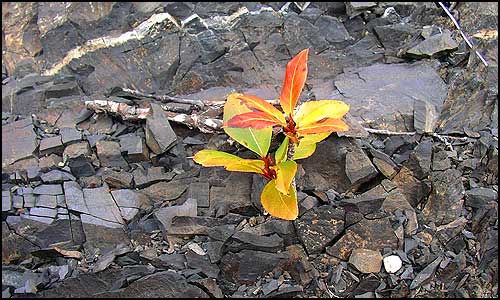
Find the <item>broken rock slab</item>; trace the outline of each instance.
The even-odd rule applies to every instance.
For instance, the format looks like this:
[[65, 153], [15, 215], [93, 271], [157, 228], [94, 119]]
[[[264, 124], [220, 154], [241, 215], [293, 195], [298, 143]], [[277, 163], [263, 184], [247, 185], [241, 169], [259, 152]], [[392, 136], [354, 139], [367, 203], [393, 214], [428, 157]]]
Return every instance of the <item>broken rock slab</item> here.
[[146, 134], [146, 143], [152, 151], [156, 154], [161, 154], [165, 152], [173, 146], [177, 141], [177, 137], [175, 133], [171, 127], [169, 122], [162, 108], [158, 105], [154, 103], [151, 103], [150, 116], [146, 120], [146, 126], [145, 130]]
[[382, 256], [379, 251], [367, 249], [358, 248], [353, 250], [349, 258], [349, 263], [353, 265], [357, 270], [363, 273], [377, 273], [380, 271], [382, 263]]
[[197, 203], [196, 199], [189, 198], [181, 205], [172, 206], [158, 209], [154, 214], [156, 218], [160, 221], [164, 228], [167, 234], [171, 233], [171, 229], [172, 219], [175, 216], [184, 216], [197, 217]]
[[97, 155], [100, 161], [100, 162], [103, 167], [115, 167], [122, 168], [128, 170], [128, 165], [124, 158], [121, 156], [120, 146], [119, 142], [102, 140], [103, 141], [97, 141], [96, 144]]
[[38, 144], [31, 119], [23, 119], [6, 125], [2, 125], [2, 169], [13, 163], [22, 159], [33, 157], [33, 154]]
[[442, 33], [436, 34], [429, 37], [424, 40], [414, 47], [408, 50], [405, 54], [415, 57], [419, 57], [424, 58], [426, 57], [435, 58], [443, 55], [458, 48], [458, 44], [452, 37], [450, 31], [445, 29]]

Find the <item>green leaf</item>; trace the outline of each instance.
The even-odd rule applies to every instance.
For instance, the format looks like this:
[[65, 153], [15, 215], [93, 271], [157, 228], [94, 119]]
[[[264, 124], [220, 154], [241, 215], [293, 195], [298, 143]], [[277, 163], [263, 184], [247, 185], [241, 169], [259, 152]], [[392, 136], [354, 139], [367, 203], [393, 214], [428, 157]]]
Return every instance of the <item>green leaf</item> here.
[[270, 146], [272, 133], [272, 127], [260, 129], [246, 128], [233, 128], [227, 127], [227, 122], [236, 115], [246, 113], [252, 111], [237, 98], [243, 94], [234, 94], [229, 95], [224, 108], [223, 122], [224, 124], [224, 131], [232, 138], [236, 141], [257, 154], [261, 157], [265, 157], [266, 156]]
[[294, 156], [294, 160], [296, 160], [306, 158], [310, 156], [314, 153], [316, 149], [316, 145], [315, 143], [311, 144], [306, 144], [301, 142], [298, 147], [297, 146], [295, 152]]
[[282, 143], [277, 150], [275, 154], [275, 160], [276, 164], [278, 164], [282, 161], [285, 161], [287, 158], [287, 154], [289, 139], [290, 138], [286, 137], [285, 138]]
[[276, 187], [276, 180], [272, 180], [267, 183], [262, 192], [261, 197], [261, 203], [264, 209], [269, 212], [272, 216], [283, 219], [288, 220], [295, 220], [298, 215], [298, 207], [296, 193], [295, 188], [290, 184], [289, 195], [286, 195], [278, 191]]

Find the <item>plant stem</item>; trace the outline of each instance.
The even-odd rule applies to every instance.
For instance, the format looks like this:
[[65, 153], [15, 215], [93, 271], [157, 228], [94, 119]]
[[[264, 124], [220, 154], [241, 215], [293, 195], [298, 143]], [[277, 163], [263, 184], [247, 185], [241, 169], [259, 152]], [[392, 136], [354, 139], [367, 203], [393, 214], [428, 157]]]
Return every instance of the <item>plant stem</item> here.
[[[293, 159], [295, 152], [295, 148], [296, 146], [294, 142], [290, 139], [289, 139], [288, 143], [287, 156], [287, 160], [293, 160]], [[296, 186], [295, 175], [292, 180], [292, 181], [291, 185], [295, 192], [296, 195]]]

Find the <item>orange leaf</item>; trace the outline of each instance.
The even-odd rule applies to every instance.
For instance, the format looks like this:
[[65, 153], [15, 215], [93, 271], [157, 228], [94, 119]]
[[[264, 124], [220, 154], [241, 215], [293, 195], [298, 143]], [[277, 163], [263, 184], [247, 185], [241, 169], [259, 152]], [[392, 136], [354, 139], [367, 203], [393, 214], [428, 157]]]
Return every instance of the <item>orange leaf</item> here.
[[271, 126], [279, 124], [275, 117], [271, 116], [264, 112], [258, 111], [252, 111], [254, 112], [249, 112], [234, 116], [227, 123], [227, 127], [246, 128], [250, 127], [254, 129], [262, 129]]
[[267, 183], [262, 192], [261, 197], [261, 203], [264, 209], [269, 212], [272, 216], [283, 219], [288, 220], [295, 220], [298, 215], [298, 207], [296, 193], [295, 188], [290, 184], [289, 194], [288, 196], [280, 192], [276, 188], [276, 180], [272, 180]]
[[215, 150], [204, 149], [196, 153], [196, 154], [193, 158], [194, 161], [206, 167], [221, 166], [225, 167], [227, 170], [231, 171], [250, 172], [263, 174], [262, 170], [264, 167], [264, 162], [261, 160], [248, 159], [244, 159], [234, 155], [227, 153]]
[[277, 190], [284, 194], [288, 195], [289, 193], [290, 186], [297, 170], [297, 165], [295, 161], [290, 160], [279, 163], [275, 168], [276, 170], [276, 186]]
[[286, 127], [286, 121], [284, 116], [282, 112], [266, 101], [256, 96], [240, 94], [237, 98], [243, 102], [246, 106], [254, 111], [260, 111], [266, 113], [270, 116], [274, 117], [279, 124]]
[[331, 132], [347, 131], [349, 128], [347, 124], [340, 119], [336, 119], [326, 118], [316, 122], [299, 128], [299, 127], [296, 128], [298, 133], [302, 135], [311, 134]]
[[297, 127], [302, 127], [316, 122], [322, 120], [326, 118], [339, 119], [343, 117], [347, 113], [349, 109], [349, 105], [342, 101], [334, 100], [318, 100], [314, 101], [309, 101], [301, 104], [297, 111], [294, 115], [294, 119]]
[[286, 115], [290, 115], [293, 111], [298, 100], [305, 83], [307, 75], [307, 58], [309, 49], [304, 49], [293, 58], [287, 65], [285, 76], [285, 78], [280, 97], [280, 104], [282, 108]]

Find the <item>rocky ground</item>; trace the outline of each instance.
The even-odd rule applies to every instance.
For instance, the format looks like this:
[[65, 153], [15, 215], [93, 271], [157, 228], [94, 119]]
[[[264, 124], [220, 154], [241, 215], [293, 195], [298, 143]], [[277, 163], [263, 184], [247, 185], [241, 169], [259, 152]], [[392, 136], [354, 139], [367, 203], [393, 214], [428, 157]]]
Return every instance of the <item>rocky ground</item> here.
[[[349, 2], [345, 3], [274, 2], [270, 3], [40, 3], [2, 3], [2, 297], [459, 297], [498, 297], [498, 3], [454, 3], [452, 11], [489, 65], [485, 65], [468, 45], [442, 8], [434, 3]], [[190, 157], [205, 147], [250, 156], [220, 131], [213, 133], [174, 122], [169, 116], [179, 114], [221, 117], [221, 103], [231, 91], [255, 94], [267, 99], [278, 99], [287, 61], [304, 48], [310, 48], [309, 75], [301, 101], [312, 99], [342, 99], [352, 106], [347, 118], [352, 130], [320, 142], [314, 155], [301, 161], [297, 179], [300, 214], [296, 221], [286, 221], [267, 216], [258, 202], [264, 179], [245, 173], [230, 173], [221, 168], [201, 168]], [[108, 100], [151, 110], [147, 119], [130, 119], [85, 108], [85, 101]], [[170, 97], [203, 101], [203, 106], [168, 101]]]

